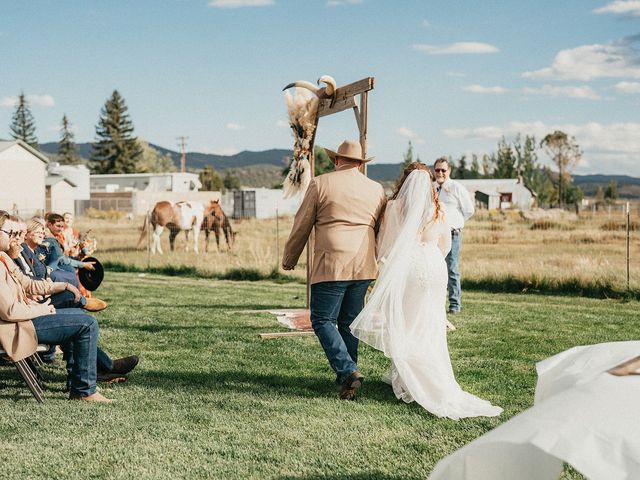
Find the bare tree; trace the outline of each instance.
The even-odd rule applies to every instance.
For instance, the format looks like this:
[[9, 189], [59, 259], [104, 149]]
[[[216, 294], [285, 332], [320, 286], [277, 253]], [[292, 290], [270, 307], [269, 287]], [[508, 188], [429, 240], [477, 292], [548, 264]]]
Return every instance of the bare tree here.
[[557, 129], [556, 131], [545, 136], [540, 143], [540, 145], [554, 162], [558, 169], [558, 196], [560, 207], [564, 206], [564, 202], [566, 190], [565, 186], [571, 182], [571, 170], [581, 161], [582, 153], [574, 137], [570, 137], [565, 133]]

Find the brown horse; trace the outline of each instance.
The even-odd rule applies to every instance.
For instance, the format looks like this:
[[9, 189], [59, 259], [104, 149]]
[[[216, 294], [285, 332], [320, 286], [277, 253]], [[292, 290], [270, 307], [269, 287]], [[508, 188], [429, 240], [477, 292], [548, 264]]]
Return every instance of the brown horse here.
[[147, 233], [147, 224], [150, 223], [153, 228], [153, 241], [151, 247], [151, 252], [155, 254], [156, 250], [161, 254], [163, 254], [160, 243], [160, 238], [165, 226], [169, 228], [170, 234], [170, 248], [172, 252], [175, 247], [175, 238], [182, 229], [187, 237], [187, 252], [188, 250], [188, 238], [189, 230], [193, 230], [194, 238], [194, 252], [198, 254], [198, 239], [201, 226], [203, 222], [204, 208], [200, 202], [177, 202], [176, 204], [166, 201], [161, 201], [156, 203], [153, 209], [145, 219], [138, 246], [142, 243]]
[[226, 215], [222, 209], [218, 200], [210, 201], [210, 205], [205, 209], [202, 227], [205, 232], [205, 252], [209, 251], [208, 250], [209, 232], [213, 230], [216, 238], [217, 248], [220, 252], [220, 229], [224, 234], [227, 246], [230, 251], [235, 237], [235, 233], [232, 229], [229, 221]]

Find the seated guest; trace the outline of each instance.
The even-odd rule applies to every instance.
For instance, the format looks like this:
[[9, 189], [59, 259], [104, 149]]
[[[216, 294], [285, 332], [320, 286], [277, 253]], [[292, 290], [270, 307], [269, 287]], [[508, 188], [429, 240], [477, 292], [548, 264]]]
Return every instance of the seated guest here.
[[[41, 258], [36, 252], [37, 247], [43, 242], [45, 232], [44, 223], [35, 217], [26, 227], [26, 233], [19, 258], [24, 259], [30, 273], [25, 274], [30, 277], [37, 280], [44, 280], [49, 279], [48, 271]], [[111, 381], [124, 378], [123, 376], [133, 370], [139, 361], [138, 357], [134, 355], [118, 359], [112, 360], [108, 354], [98, 347], [97, 359], [98, 375], [98, 381]], [[57, 310], [76, 308], [83, 308], [89, 311], [100, 311], [107, 307], [106, 301], [94, 298], [86, 298], [70, 283], [67, 290], [51, 295], [50, 302]], [[55, 357], [55, 344], [50, 351], [41, 356], [45, 362], [52, 362]]]
[[[38, 252], [38, 247], [44, 243], [45, 229], [44, 224], [36, 219], [32, 219], [26, 227], [26, 232], [22, 246], [22, 251], [19, 257], [23, 262], [16, 261], [20, 267], [22, 263], [26, 264], [27, 270], [21, 268], [24, 273], [35, 279], [45, 279], [49, 278], [47, 267], [43, 262], [45, 255]], [[79, 303], [74, 300], [74, 292], [67, 290], [51, 297], [51, 303], [57, 308], [83, 308], [89, 311], [100, 311], [108, 306], [105, 301], [95, 298], [87, 298], [81, 295]], [[70, 282], [74, 277], [68, 278], [64, 278]]]
[[60, 344], [65, 346], [67, 365], [69, 371], [70, 399], [107, 403], [112, 402], [96, 391], [97, 370], [96, 366], [98, 331], [98, 325], [95, 318], [82, 312], [70, 314], [57, 311], [49, 302], [39, 303], [30, 301], [26, 295], [47, 295], [60, 292], [68, 288], [68, 283], [33, 280], [23, 275], [7, 253], [17, 242], [17, 232], [6, 228], [6, 218], [0, 216], [0, 344], [10, 359], [17, 361], [28, 357], [35, 353], [38, 342], [49, 344]]
[[[75, 259], [64, 254], [64, 237], [61, 235], [65, 227], [64, 219], [61, 215], [54, 213], [47, 214], [46, 223], [45, 241], [37, 248], [37, 252], [45, 255], [43, 261], [47, 267], [51, 268], [51, 278], [56, 281], [62, 279], [67, 281], [67, 277], [61, 272], [67, 272], [75, 274], [77, 268], [82, 268], [90, 270], [94, 270], [93, 262], [83, 262]], [[79, 287], [77, 279], [74, 286]]]
[[77, 246], [80, 241], [80, 231], [73, 227], [74, 218], [73, 214], [69, 212], [65, 212], [63, 216], [65, 224], [65, 227], [62, 233], [64, 239], [64, 243], [63, 247], [65, 254], [72, 256], [71, 252], [73, 248]]

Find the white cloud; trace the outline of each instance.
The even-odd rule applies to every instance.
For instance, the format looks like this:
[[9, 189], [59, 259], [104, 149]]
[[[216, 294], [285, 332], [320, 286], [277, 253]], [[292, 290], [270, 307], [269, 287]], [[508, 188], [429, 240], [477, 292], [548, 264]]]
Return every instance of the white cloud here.
[[584, 86], [559, 86], [543, 85], [542, 87], [536, 88], [526, 87], [522, 90], [524, 94], [545, 95], [555, 97], [567, 97], [597, 100], [601, 98], [590, 86], [582, 85]]
[[623, 77], [640, 78], [640, 60], [632, 45], [640, 40], [639, 36], [633, 36], [613, 43], [605, 44], [584, 45], [571, 49], [561, 50], [556, 56], [551, 66], [534, 71], [525, 72], [521, 75], [526, 78], [545, 78], [565, 80], [575, 80], [588, 81], [596, 78], [607, 77]]
[[455, 43], [442, 45], [418, 44], [413, 44], [413, 49], [424, 52], [430, 55], [459, 54], [480, 54], [495, 53], [499, 51], [495, 46], [489, 44], [478, 42], [459, 42]]
[[237, 131], [244, 130], [244, 126], [240, 125], [236, 123], [231, 122], [226, 124], [226, 128], [230, 130]]
[[209, 7], [220, 8], [226, 8], [230, 9], [234, 8], [251, 7], [257, 7], [273, 5], [275, 1], [271, 0], [210, 0], [208, 4]]
[[615, 173], [640, 175], [640, 165], [638, 161], [638, 153], [640, 149], [640, 123], [626, 123], [604, 124], [593, 122], [582, 124], [548, 124], [539, 121], [535, 122], [511, 122], [505, 126], [486, 126], [469, 129], [443, 129], [444, 134], [448, 137], [455, 139], [481, 139], [497, 141], [504, 137], [510, 140], [518, 134], [534, 135], [538, 141], [548, 134], [556, 130], [561, 130], [574, 137], [584, 153], [584, 163], [579, 167], [583, 170], [588, 169], [604, 173]]
[[625, 93], [640, 93], [640, 82], [630, 82], [624, 81], [616, 84], [615, 88], [618, 92]]
[[[30, 106], [46, 107], [47, 108], [55, 106], [55, 101], [53, 97], [47, 93], [43, 95], [26, 95], [26, 100]], [[20, 97], [14, 96], [9, 96], [1, 99], [0, 102], [0, 106], [5, 107], [13, 107], [17, 106]]]
[[447, 76], [454, 77], [466, 77], [466, 74], [461, 72], [450, 71], [446, 73]]
[[332, 6], [330, 7], [336, 6], [349, 5], [353, 5], [362, 3], [363, 0], [328, 0], [326, 4], [328, 6]]
[[406, 127], [400, 127], [396, 129], [396, 133], [402, 137], [412, 141], [414, 143], [419, 144], [423, 144], [425, 143], [423, 139], [410, 129]]
[[426, 19], [423, 19], [421, 23], [421, 26], [425, 28], [427, 28], [431, 26], [430, 22]]
[[640, 16], [640, 0], [616, 0], [604, 6], [593, 10], [593, 12], [597, 14], [608, 13], [619, 14], [629, 16]]
[[489, 87], [483, 86], [476, 84], [468, 85], [462, 88], [464, 89], [462, 90], [473, 93], [488, 94], [500, 94], [505, 93], [509, 91], [507, 88], [499, 86], [493, 86]]

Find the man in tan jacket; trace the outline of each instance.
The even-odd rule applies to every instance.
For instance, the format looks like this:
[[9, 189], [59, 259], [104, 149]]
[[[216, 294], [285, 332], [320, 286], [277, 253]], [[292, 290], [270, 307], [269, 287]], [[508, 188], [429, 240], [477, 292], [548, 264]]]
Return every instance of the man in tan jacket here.
[[377, 275], [375, 234], [386, 200], [382, 186], [361, 173], [358, 167], [371, 158], [363, 159], [359, 142], [345, 140], [336, 151], [326, 150], [335, 163], [335, 171], [314, 178], [310, 184], [295, 218], [294, 224], [285, 248], [282, 265], [285, 270], [291, 270], [296, 265], [311, 232], [315, 226], [315, 239], [310, 279], [311, 287], [311, 323], [342, 388], [340, 398], [347, 400], [355, 400], [355, 389], [362, 385], [363, 377], [357, 369], [357, 357], [358, 339], [351, 334], [349, 326], [364, 306], [364, 298], [370, 283]]

